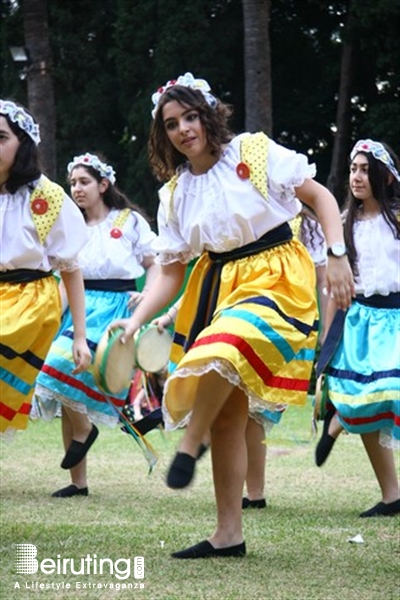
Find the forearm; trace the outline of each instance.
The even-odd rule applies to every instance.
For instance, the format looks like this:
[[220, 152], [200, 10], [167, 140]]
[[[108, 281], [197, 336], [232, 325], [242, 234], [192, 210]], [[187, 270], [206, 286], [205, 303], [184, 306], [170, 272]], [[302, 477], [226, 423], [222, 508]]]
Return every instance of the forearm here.
[[328, 189], [317, 182], [313, 180], [308, 179], [300, 187], [296, 188], [297, 197], [303, 202], [314, 210], [317, 216], [318, 220], [321, 224], [328, 247], [335, 243], [344, 243], [343, 229], [339, 207], [335, 198]]
[[85, 303], [85, 297], [83, 279], [80, 268], [76, 270], [71, 272], [62, 271], [61, 276], [62, 282], [65, 287], [74, 327], [74, 339], [86, 337], [86, 326]]
[[139, 327], [152, 319], [156, 314], [164, 309], [178, 293], [183, 283], [185, 270], [185, 266], [178, 263], [171, 263], [173, 264], [160, 267], [157, 272], [156, 276], [152, 281], [143, 299], [134, 312], [130, 319], [131, 323], [135, 323], [135, 328]]

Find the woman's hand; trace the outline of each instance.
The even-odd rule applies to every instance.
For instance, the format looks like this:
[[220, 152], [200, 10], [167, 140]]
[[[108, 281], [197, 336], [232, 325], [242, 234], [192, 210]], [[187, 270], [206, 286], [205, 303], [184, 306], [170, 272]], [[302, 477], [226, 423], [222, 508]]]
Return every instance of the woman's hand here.
[[143, 299], [144, 297], [144, 293], [136, 291], [134, 292], [128, 292], [130, 297], [128, 301], [128, 307], [131, 311], [137, 307]]
[[88, 369], [92, 361], [91, 353], [85, 338], [78, 338], [73, 340], [72, 350], [74, 362], [76, 366], [72, 371], [72, 374], [77, 374]]
[[343, 256], [341, 257], [328, 257], [326, 276], [328, 295], [333, 298], [338, 308], [345, 310], [351, 305], [352, 298], [355, 296], [355, 289], [353, 276], [347, 256]]
[[133, 337], [137, 330], [141, 327], [141, 323], [135, 320], [134, 315], [130, 318], [126, 319], [119, 319], [114, 321], [109, 325], [108, 329], [112, 331], [118, 328], [122, 328], [124, 331], [121, 336], [121, 343], [125, 343], [130, 337]]

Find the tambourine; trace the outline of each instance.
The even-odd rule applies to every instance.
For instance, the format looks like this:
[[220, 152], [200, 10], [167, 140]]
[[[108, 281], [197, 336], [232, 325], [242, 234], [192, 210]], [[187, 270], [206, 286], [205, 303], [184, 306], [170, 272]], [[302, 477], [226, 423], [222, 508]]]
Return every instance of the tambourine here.
[[103, 335], [98, 344], [95, 356], [93, 376], [98, 387], [107, 394], [117, 394], [129, 387], [132, 379], [135, 366], [134, 351], [135, 342], [133, 338], [128, 338], [123, 345], [120, 340], [121, 336], [124, 332], [124, 328], [118, 328], [113, 330], [107, 330]]
[[134, 336], [134, 361], [137, 367], [144, 372], [153, 373], [159, 372], [167, 366], [170, 354], [172, 343], [172, 337], [168, 330], [159, 331], [156, 325], [149, 324], [144, 326], [137, 331]]
[[314, 421], [320, 421], [325, 419], [326, 412], [327, 394], [326, 376], [323, 374], [318, 377], [316, 381], [315, 394], [315, 398], [313, 416]]

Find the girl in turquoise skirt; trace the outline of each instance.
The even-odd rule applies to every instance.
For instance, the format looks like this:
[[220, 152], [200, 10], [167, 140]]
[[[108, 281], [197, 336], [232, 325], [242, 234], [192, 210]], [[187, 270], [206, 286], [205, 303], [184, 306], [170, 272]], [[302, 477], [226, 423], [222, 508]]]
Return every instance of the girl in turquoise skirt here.
[[[146, 274], [147, 286], [158, 269], [154, 261], [154, 252], [151, 245], [156, 236], [145, 219], [117, 187], [114, 169], [95, 154], [86, 153], [76, 157], [68, 164], [68, 174], [72, 197], [84, 215], [88, 240], [78, 257], [85, 283], [86, 328], [89, 347], [94, 358], [98, 344], [111, 320], [128, 316], [144, 296], [136, 288], [136, 280]], [[98, 436], [98, 424], [113, 426], [118, 424], [118, 416], [96, 383], [93, 364], [85, 373], [71, 374], [71, 339], [74, 331], [69, 308], [65, 307], [62, 323], [57, 336], [52, 345], [39, 375], [35, 391], [43, 418], [51, 418], [57, 415], [58, 408], [62, 406], [62, 431], [65, 454], [60, 466], [70, 472], [71, 484], [52, 493], [53, 497], [62, 498], [88, 495], [86, 455]], [[112, 403], [121, 410], [128, 394], [128, 387], [119, 393], [110, 396]]]
[[[207, 82], [188, 73], [158, 89], [152, 98], [154, 106], [149, 145], [151, 165], [160, 181], [166, 182], [159, 192], [158, 237], [154, 244], [161, 271], [131, 318], [114, 324], [125, 327], [125, 339], [171, 302], [182, 286], [187, 262], [198, 257], [186, 286], [177, 316], [168, 378], [164, 390], [163, 408], [166, 429], [187, 426], [180, 446], [167, 474], [167, 485], [174, 489], [184, 488], [192, 481], [201, 444], [207, 432], [211, 430], [211, 449], [217, 509], [217, 528], [210, 538], [172, 555], [178, 559], [243, 556], [246, 550], [242, 529], [242, 494], [247, 465], [245, 437], [248, 420], [267, 409], [274, 411], [293, 404], [305, 405], [318, 330], [314, 264], [304, 246], [293, 237], [288, 223], [301, 211], [301, 200], [315, 210], [322, 225], [328, 245], [343, 244], [343, 233], [337, 203], [328, 190], [313, 180], [315, 169], [304, 156], [279, 145], [262, 133], [233, 135], [228, 126], [231, 109], [213, 95]], [[347, 258], [338, 248], [337, 257], [328, 260], [327, 281], [341, 308], [349, 306], [353, 292], [353, 279]]]
[[[355, 277], [356, 297], [347, 312], [338, 311], [321, 352], [319, 370], [324, 370], [329, 403], [322, 436], [316, 448], [316, 462], [319, 467], [325, 462], [340, 432], [344, 429], [349, 432], [360, 434], [381, 490], [382, 500], [368, 510], [361, 513], [360, 517], [386, 516], [400, 513], [399, 487], [393, 451], [400, 441], [400, 273], [399, 268], [400, 246], [400, 185], [399, 162], [393, 151], [381, 143], [368, 139], [357, 141], [350, 155], [349, 196], [345, 213], [344, 229], [349, 258]], [[332, 356], [324, 355], [336, 335], [338, 320], [345, 318], [341, 338]], [[338, 309], [335, 300], [331, 299], [327, 310], [331, 315]]]

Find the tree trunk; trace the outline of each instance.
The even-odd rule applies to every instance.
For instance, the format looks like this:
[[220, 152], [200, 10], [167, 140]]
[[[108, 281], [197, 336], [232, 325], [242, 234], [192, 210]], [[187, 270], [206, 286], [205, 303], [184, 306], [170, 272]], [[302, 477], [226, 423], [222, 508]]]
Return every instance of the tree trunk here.
[[40, 126], [41, 142], [39, 149], [43, 170], [52, 179], [56, 179], [56, 120], [54, 92], [52, 74], [52, 57], [49, 39], [47, 11], [47, 0], [23, 0], [23, 12], [25, 44], [29, 54], [30, 62], [27, 75], [28, 108], [32, 111]]
[[348, 163], [347, 156], [350, 143], [351, 127], [351, 107], [352, 85], [354, 69], [354, 49], [351, 30], [352, 22], [352, 1], [349, 4], [349, 14], [346, 26], [346, 30], [347, 37], [343, 44], [340, 73], [340, 81], [336, 119], [336, 124], [337, 130], [334, 141], [330, 171], [327, 182], [327, 186], [336, 198], [339, 204], [342, 205], [344, 201], [347, 181]]
[[243, 0], [244, 44], [245, 95], [245, 130], [252, 132], [261, 130], [270, 135], [272, 134], [272, 106], [271, 63], [269, 29], [271, 0]]

